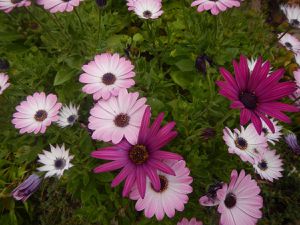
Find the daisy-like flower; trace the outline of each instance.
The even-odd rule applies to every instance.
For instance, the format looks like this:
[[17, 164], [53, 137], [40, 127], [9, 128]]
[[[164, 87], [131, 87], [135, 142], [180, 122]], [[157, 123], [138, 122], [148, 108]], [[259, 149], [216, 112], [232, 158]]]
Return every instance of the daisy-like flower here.
[[28, 0], [0, 0], [0, 10], [5, 12], [6, 13], [10, 13], [14, 8], [19, 7], [27, 7], [31, 5], [31, 2]]
[[297, 137], [294, 133], [290, 133], [285, 136], [285, 141], [289, 147], [294, 153], [299, 154], [300, 154], [300, 147], [298, 143]]
[[262, 153], [256, 158], [254, 163], [253, 166], [256, 172], [260, 175], [262, 179], [265, 179], [271, 181], [272, 183], [274, 179], [278, 179], [282, 176], [281, 171], [283, 171], [283, 169], [282, 164], [283, 166], [282, 160], [281, 160], [279, 155], [276, 155], [276, 151], [274, 150], [268, 150], [263, 153]]
[[251, 175], [246, 175], [244, 170], [241, 171], [239, 175], [236, 170], [233, 170], [231, 174], [231, 180], [229, 185], [225, 184], [221, 189], [217, 191], [217, 195], [220, 200], [220, 203], [218, 207], [218, 212], [221, 213], [220, 224], [225, 225], [255, 225], [262, 216], [261, 209], [263, 205], [263, 198], [259, 195], [260, 189], [257, 184], [255, 180], [251, 179]]
[[80, 2], [84, 0], [37, 0], [37, 4], [42, 5], [44, 8], [52, 13], [63, 12], [69, 12], [73, 11], [74, 7], [75, 7], [79, 6]]
[[296, 54], [299, 53], [300, 49], [300, 42], [297, 38], [292, 35], [288, 33], [284, 34], [282, 33], [277, 35], [279, 36], [277, 37], [281, 37], [281, 40], [280, 38], [279, 43], [286, 47], [287, 50], [292, 51]]
[[128, 93], [126, 89], [122, 89], [117, 97], [111, 97], [108, 101], [101, 100], [91, 109], [90, 114], [88, 128], [94, 131], [91, 138], [98, 140], [107, 142], [111, 141], [115, 144], [119, 143], [125, 136], [128, 142], [132, 144], [136, 144], [137, 139], [143, 115], [146, 107], [145, 103], [147, 98], [142, 98], [138, 99], [139, 95], [138, 92], [132, 93]]
[[262, 131], [266, 137], [268, 142], [269, 142], [274, 145], [275, 145], [275, 142], [279, 141], [279, 140], [282, 135], [282, 131], [281, 133], [282, 127], [283, 126], [278, 125], [278, 121], [277, 121], [272, 118], [270, 120], [272, 123], [275, 129], [275, 130], [274, 134], [263, 120], [262, 121]]
[[190, 221], [186, 218], [184, 218], [179, 222], [178, 221], [177, 225], [202, 225], [204, 224], [200, 221], [197, 221], [196, 218], [192, 218]]
[[265, 151], [268, 146], [267, 141], [267, 139], [264, 134], [259, 135], [252, 124], [249, 124], [246, 129], [242, 126], [241, 127], [241, 131], [237, 130], [239, 129], [234, 129], [233, 133], [227, 126], [223, 131], [223, 138], [229, 148], [228, 149], [229, 153], [239, 155], [242, 160], [246, 162], [248, 161], [252, 164], [254, 162], [254, 158], [257, 157], [258, 153], [261, 152]]
[[134, 3], [138, 0], [127, 0], [127, 4], [129, 12], [130, 11], [134, 11]]
[[78, 114], [79, 106], [76, 106], [71, 103], [70, 104], [69, 106], [66, 105], [62, 107], [59, 113], [59, 119], [57, 122], [58, 125], [63, 128], [68, 126], [72, 126], [77, 120], [78, 118]]
[[10, 83], [8, 83], [8, 79], [9, 79], [8, 75], [4, 74], [5, 73], [0, 73], [0, 95], [2, 94], [4, 90], [8, 88], [10, 85]]
[[20, 134], [27, 133], [45, 133], [47, 127], [51, 125], [51, 123], [59, 119], [58, 114], [60, 108], [62, 104], [57, 102], [57, 96], [53, 94], [50, 94], [46, 96], [44, 92], [39, 93], [37, 92], [31, 96], [27, 96], [26, 101], [22, 101], [16, 108], [17, 112], [14, 113], [12, 123], [14, 124], [15, 128], [20, 129]]
[[158, 192], [161, 188], [161, 183], [157, 171], [161, 171], [167, 174], [176, 175], [173, 169], [161, 160], [180, 160], [183, 158], [178, 154], [161, 150], [164, 146], [177, 136], [177, 132], [173, 130], [175, 122], [168, 123], [163, 127], [161, 129], [161, 124], [163, 120], [164, 114], [162, 113], [156, 118], [151, 127], [149, 127], [150, 119], [151, 116], [150, 107], [147, 107], [144, 113], [137, 142], [135, 144], [131, 144], [125, 139], [120, 143], [114, 146], [100, 149], [91, 153], [91, 157], [107, 160], [112, 160], [112, 162], [106, 163], [95, 168], [93, 172], [99, 173], [122, 169], [112, 182], [112, 188], [118, 185], [125, 179], [125, 184], [123, 190], [123, 196], [127, 196], [131, 190], [135, 182], [141, 197], [144, 198], [146, 189], [146, 178], [149, 177], [153, 187]]
[[300, 7], [297, 5], [289, 5], [285, 4], [287, 5], [281, 5], [280, 7], [282, 11], [283, 11], [288, 20], [289, 24], [290, 24], [295, 27], [300, 28]]
[[106, 100], [113, 96], [117, 96], [120, 90], [129, 88], [133, 86], [136, 82], [132, 79], [135, 75], [135, 72], [133, 72], [134, 67], [130, 61], [123, 57], [118, 54], [103, 53], [105, 54], [97, 55], [95, 56], [94, 60], [83, 66], [82, 68], [85, 73], [81, 74], [80, 79], [79, 77], [80, 82], [86, 84], [82, 89], [82, 91], [88, 94], [93, 94], [94, 100], [98, 100], [102, 98]]
[[184, 210], [184, 206], [188, 201], [188, 194], [192, 192], [191, 184], [193, 180], [191, 176], [189, 176], [190, 170], [186, 167], [186, 163], [182, 160], [179, 161], [171, 160], [163, 162], [167, 165], [174, 171], [176, 175], [174, 176], [160, 172], [159, 174], [160, 184], [160, 189], [158, 190], [154, 189], [149, 179], [147, 179], [146, 184], [146, 195], [142, 198], [136, 185], [133, 188], [130, 194], [130, 198], [137, 201], [137, 202], [135, 207], [137, 211], [144, 211], [146, 217], [149, 218], [156, 216], [157, 220], [162, 220], [165, 214], [170, 218], [174, 217], [175, 213], [175, 210], [182, 211]]
[[217, 197], [217, 191], [223, 187], [223, 182], [219, 182], [215, 184], [214, 184], [209, 187], [208, 191], [205, 196], [200, 197], [199, 201], [200, 205], [205, 206], [215, 206], [219, 204], [219, 199]]
[[39, 162], [45, 165], [36, 169], [40, 171], [46, 172], [45, 177], [57, 176], [59, 179], [63, 174], [65, 170], [67, 170], [73, 166], [70, 162], [74, 157], [73, 155], [69, 155], [69, 149], [66, 150], [64, 144], [60, 147], [57, 144], [56, 147], [55, 147], [51, 145], [50, 146], [51, 151], [47, 151], [43, 150], [43, 154], [38, 154], [39, 158], [38, 162]]
[[280, 99], [291, 94], [295, 91], [296, 87], [294, 82], [278, 82], [284, 76], [284, 69], [279, 69], [269, 75], [270, 68], [270, 64], [267, 60], [263, 65], [262, 57], [259, 57], [255, 66], [254, 70], [250, 73], [246, 57], [242, 56], [241, 55], [239, 64], [235, 59], [233, 63], [235, 75], [234, 77], [224, 68], [220, 68], [220, 73], [226, 81], [217, 81], [217, 84], [220, 88], [219, 93], [232, 101], [231, 108], [238, 109], [241, 111], [240, 120], [240, 124], [243, 125], [247, 124], [250, 119], [258, 133], [261, 134], [262, 130], [262, 125], [261, 118], [273, 132], [275, 132], [275, 128], [273, 124], [267, 116], [268, 115], [286, 123], [290, 123], [292, 121], [282, 112], [298, 112], [299, 110], [295, 106], [279, 102]]
[[133, 9], [136, 15], [141, 18], [144, 19], [156, 19], [162, 15], [163, 14], [163, 10], [161, 10], [162, 6], [161, 0], [136, 0], [134, 1], [133, 2]]
[[218, 15], [221, 12], [225, 11], [229, 8], [235, 7], [239, 7], [240, 5], [240, 1], [238, 0], [197, 0], [193, 2], [192, 3], [191, 5], [192, 7], [197, 6], [197, 10], [198, 12], [209, 11], [214, 15]]

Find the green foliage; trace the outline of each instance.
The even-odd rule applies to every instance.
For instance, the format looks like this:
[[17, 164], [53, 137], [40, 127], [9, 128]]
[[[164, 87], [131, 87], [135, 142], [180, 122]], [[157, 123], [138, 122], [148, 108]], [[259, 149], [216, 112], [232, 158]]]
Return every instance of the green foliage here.
[[[264, 200], [264, 217], [258, 224], [294, 224], [299, 221], [300, 195], [296, 190], [300, 186], [299, 167], [299, 158], [294, 157], [284, 144], [278, 145], [278, 149], [285, 162], [284, 178], [271, 184], [260, 180], [254, 173], [252, 168], [237, 157], [229, 154], [222, 138], [222, 129], [226, 126], [234, 128], [239, 125], [238, 111], [229, 110], [229, 102], [218, 94], [215, 81], [221, 78], [217, 70], [221, 66], [231, 69], [231, 61], [242, 53], [250, 57], [261, 55], [276, 67], [282, 66], [292, 58], [287, 52], [277, 46], [276, 39], [263, 14], [252, 11], [247, 2], [243, 2], [243, 7], [230, 10], [215, 17], [206, 12], [200, 14], [190, 7], [191, 0], [167, 0], [163, 2], [164, 14], [156, 21], [143, 21], [132, 13], [128, 12], [124, 0], [110, 0], [105, 9], [99, 9], [93, 0], [85, 0], [77, 9], [83, 24], [82, 28], [74, 12], [52, 15], [35, 5], [29, 8], [37, 21], [23, 8], [15, 9], [10, 16], [0, 12], [0, 56], [9, 60], [11, 67], [9, 71], [11, 86], [0, 98], [0, 224], [84, 225], [111, 224], [157, 224], [156, 219], [146, 219], [142, 213], [134, 211], [134, 202], [121, 197], [122, 187], [111, 188], [110, 183], [116, 173], [93, 174], [91, 170], [101, 162], [90, 157], [90, 152], [104, 145], [91, 139], [87, 131], [78, 124], [69, 128], [62, 129], [54, 125], [50, 127], [44, 135], [20, 135], [10, 122], [16, 105], [27, 96], [39, 91], [58, 94], [60, 102], [80, 104], [80, 121], [86, 124], [93, 102], [92, 97], [81, 92], [82, 85], [78, 81], [82, 65], [92, 59], [94, 55], [104, 52], [117, 52], [125, 56], [125, 48], [135, 66], [136, 76], [136, 85], [130, 90], [137, 91], [147, 98], [155, 117], [161, 111], [166, 112], [166, 120], [175, 120], [179, 136], [168, 146], [169, 150], [183, 155], [194, 179], [193, 186], [194, 190], [184, 212], [178, 212], [173, 219], [166, 218], [160, 223], [168, 225], [175, 224], [182, 217], [196, 217], [206, 224], [218, 224], [219, 216], [214, 208], [204, 208], [198, 204], [199, 197], [204, 194], [210, 184], [218, 180], [228, 181], [232, 169], [244, 169], [256, 177], [261, 187]], [[45, 179], [41, 187], [25, 204], [13, 200], [9, 193], [38, 167], [37, 156], [44, 149], [49, 149], [49, 144], [63, 144], [76, 156], [72, 162], [75, 166], [66, 172], [61, 179]], [[214, 65], [208, 68], [208, 73], [205, 77], [197, 72], [194, 65], [195, 59], [199, 54], [205, 54], [212, 58]], [[208, 141], [202, 140], [200, 136], [203, 129], [211, 126], [217, 130], [217, 136]], [[300, 132], [295, 126], [285, 128]]]

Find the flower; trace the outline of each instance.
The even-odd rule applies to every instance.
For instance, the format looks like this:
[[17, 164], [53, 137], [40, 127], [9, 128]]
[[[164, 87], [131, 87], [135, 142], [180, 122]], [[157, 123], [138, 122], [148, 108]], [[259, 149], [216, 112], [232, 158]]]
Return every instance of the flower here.
[[282, 126], [278, 125], [278, 121], [277, 121], [272, 118], [270, 118], [270, 120], [273, 125], [275, 129], [274, 134], [263, 120], [262, 121], [262, 131], [266, 137], [268, 142], [269, 142], [274, 145], [280, 138], [282, 134], [281, 129], [282, 131]]
[[6, 13], [10, 13], [14, 8], [19, 7], [27, 7], [31, 5], [31, 2], [28, 0], [0, 0], [0, 10], [4, 11]]
[[99, 100], [101, 97], [106, 100], [113, 96], [117, 96], [120, 90], [132, 87], [135, 83], [132, 78], [135, 76], [135, 72], [133, 72], [134, 67], [131, 62], [118, 54], [113, 54], [106, 53], [95, 56], [94, 60], [83, 66], [82, 68], [85, 73], [81, 74], [79, 79], [81, 83], [87, 84], [82, 88], [82, 91], [88, 94], [93, 94], [94, 100]]
[[69, 106], [66, 105], [62, 107], [59, 113], [59, 118], [57, 122], [58, 125], [63, 128], [68, 126], [72, 126], [77, 120], [78, 118], [78, 114], [79, 106], [76, 106], [71, 103], [70, 102]]
[[158, 190], [154, 189], [149, 179], [147, 179], [146, 184], [146, 192], [144, 197], [140, 197], [139, 191], [137, 185], [134, 186], [130, 195], [131, 200], [137, 200], [135, 207], [138, 212], [144, 210], [145, 216], [149, 218], [156, 216], [157, 220], [162, 220], [165, 214], [170, 218], [174, 217], [175, 213], [175, 210], [182, 211], [184, 210], [184, 206], [188, 201], [188, 194], [192, 192], [191, 184], [193, 180], [191, 176], [189, 176], [190, 170], [186, 167], [186, 163], [182, 160], [178, 161], [173, 160], [169, 160], [169, 162], [165, 161], [163, 162], [167, 165], [174, 171], [176, 175], [174, 176], [161, 172], [159, 173], [160, 187]]
[[300, 49], [300, 42], [297, 38], [292, 35], [288, 33], [284, 34], [285, 33], [280, 33], [282, 34], [278, 34], [279, 39], [280, 37], [279, 43], [286, 47], [288, 50], [292, 51], [296, 54], [299, 53]]
[[9, 69], [10, 64], [9, 63], [6, 59], [2, 58], [0, 58], [0, 69], [1, 71], [5, 71]]
[[300, 96], [300, 67], [299, 69], [293, 72], [296, 83], [297, 88], [294, 93], [289, 97], [294, 100], [295, 100], [295, 104], [299, 107], [300, 107], [300, 98], [299, 100]]
[[290, 133], [285, 136], [285, 141], [286, 143], [293, 152], [297, 154], [300, 154], [300, 147], [297, 140], [297, 136], [293, 133]]
[[26, 133], [30, 133], [34, 132], [35, 134], [40, 133], [44, 133], [49, 125], [53, 122], [59, 120], [58, 112], [61, 107], [61, 103], [57, 103], [57, 98], [55, 94], [50, 94], [46, 96], [44, 92], [39, 93], [37, 92], [31, 96], [27, 96], [26, 101], [22, 101], [16, 108], [17, 112], [14, 113], [12, 122], [15, 126], [15, 128], [20, 129], [20, 134]]
[[281, 9], [284, 13], [288, 20], [289, 24], [290, 24], [295, 27], [300, 28], [300, 7], [297, 5], [292, 5], [292, 6], [285, 4], [287, 5], [281, 5], [280, 7]]
[[220, 200], [220, 203], [218, 207], [218, 212], [221, 213], [220, 224], [225, 225], [239, 225], [244, 224], [249, 225], [253, 225], [257, 223], [258, 219], [262, 217], [261, 209], [263, 205], [263, 198], [259, 195], [260, 189], [255, 180], [251, 179], [251, 175], [246, 175], [244, 170], [241, 171], [239, 175], [236, 170], [233, 170], [231, 174], [231, 180], [229, 186], [225, 183], [221, 190], [220, 188], [217, 192], [217, 195]]
[[4, 73], [0, 73], [0, 95], [2, 94], [4, 90], [8, 88], [10, 85], [10, 83], [8, 83], [8, 79], [9, 79], [8, 75], [7, 75]]
[[282, 164], [283, 166], [282, 160], [281, 160], [279, 155], [276, 155], [276, 151], [274, 151], [268, 150], [263, 153], [262, 153], [256, 158], [254, 163], [253, 166], [255, 170], [261, 177], [262, 178], [270, 181], [273, 182], [273, 179], [278, 179], [282, 176], [281, 171], [283, 171]]
[[73, 11], [74, 7], [75, 7], [79, 6], [80, 2], [84, 0], [37, 0], [37, 4], [42, 5], [43, 5], [44, 9], [48, 10], [51, 12], [49, 13], [66, 12], [64, 11], [69, 12]]
[[[254, 69], [257, 62], [258, 58], [250, 58], [252, 59], [247, 59], [247, 63], [250, 71], [250, 73], [252, 73]], [[272, 69], [270, 68], [269, 74], [272, 73]], [[261, 64], [263, 65], [267, 62], [266, 61]]]
[[65, 150], [65, 148], [64, 143], [60, 148], [57, 144], [54, 148], [51, 144], [50, 147], [51, 151], [47, 151], [43, 150], [43, 154], [38, 154], [39, 158], [38, 162], [45, 164], [37, 169], [40, 171], [47, 171], [45, 177], [57, 176], [59, 179], [63, 174], [65, 170], [67, 170], [73, 166], [70, 162], [74, 157], [73, 155], [69, 155], [69, 149]]
[[239, 7], [240, 5], [240, 1], [238, 0], [197, 0], [193, 2], [192, 3], [191, 5], [192, 7], [197, 6], [197, 10], [198, 12], [209, 11], [214, 15], [218, 15], [219, 13], [224, 11], [228, 9], [229, 8], [235, 7]]
[[299, 53], [295, 55], [295, 59], [296, 63], [300, 66], [300, 51]]
[[184, 218], [179, 222], [178, 221], [177, 225], [202, 225], [204, 224], [200, 221], [197, 221], [196, 218], [192, 218], [189, 222], [188, 219]]
[[216, 184], [210, 185], [210, 186], [207, 193], [199, 199], [199, 204], [203, 206], [215, 206], [219, 204], [219, 199], [217, 197], [217, 191], [223, 187], [223, 182], [217, 182]]
[[127, 0], [127, 4], [129, 12], [130, 11], [134, 11], [134, 3], [138, 0]]
[[162, 15], [163, 14], [163, 10], [161, 10], [162, 6], [161, 0], [135, 0], [133, 3], [133, 8], [134, 11], [137, 16], [143, 19], [156, 19]]
[[127, 196], [131, 190], [134, 183], [136, 182], [138, 190], [142, 198], [144, 198], [146, 189], [146, 177], [149, 178], [155, 190], [160, 190], [161, 185], [157, 170], [158, 170], [171, 175], [175, 175], [173, 169], [161, 160], [182, 160], [181, 156], [177, 154], [160, 150], [164, 146], [177, 136], [177, 132], [173, 130], [175, 122], [168, 123], [163, 127], [161, 129], [161, 124], [163, 120], [164, 114], [162, 113], [156, 118], [151, 127], [149, 127], [150, 119], [151, 116], [150, 107], [147, 107], [144, 113], [137, 141], [135, 144], [131, 144], [125, 139], [120, 143], [114, 146], [100, 149], [91, 153], [91, 157], [107, 160], [112, 160], [112, 162], [106, 163], [95, 168], [93, 172], [99, 173], [116, 170], [122, 168], [121, 172], [115, 178], [112, 182], [112, 187], [119, 185], [124, 180], [126, 180], [123, 190], [123, 196]]
[[270, 64], [267, 60], [262, 66], [263, 61], [261, 57], [259, 57], [255, 66], [254, 70], [250, 73], [246, 57], [240, 56], [240, 64], [234, 60], [233, 63], [235, 74], [235, 78], [224, 68], [220, 68], [220, 72], [226, 81], [217, 81], [217, 84], [220, 88], [219, 93], [232, 101], [231, 108], [237, 109], [241, 110], [240, 121], [240, 125], [245, 125], [250, 119], [254, 125], [256, 130], [260, 134], [262, 130], [262, 125], [261, 118], [274, 133], [275, 129], [270, 119], [266, 115], [270, 116], [287, 123], [292, 121], [282, 112], [296, 112], [299, 110], [294, 106], [276, 101], [295, 92], [295, 83], [290, 81], [286, 82], [278, 82], [284, 76], [284, 69], [277, 70], [268, 75], [270, 68]]
[[22, 200], [24, 202], [38, 189], [41, 182], [41, 180], [39, 176], [35, 174], [32, 174], [23, 182], [16, 188], [11, 193], [14, 199], [18, 200]]
[[241, 127], [241, 131], [237, 130], [239, 129], [234, 129], [233, 133], [227, 126], [223, 131], [223, 138], [229, 148], [228, 149], [229, 153], [239, 155], [242, 160], [246, 162], [248, 161], [253, 164], [255, 158], [259, 152], [261, 152], [265, 151], [268, 146], [267, 142], [267, 138], [263, 134], [259, 135], [255, 130], [254, 126], [252, 124], [248, 125], [246, 129], [242, 126]]
[[132, 93], [128, 93], [126, 89], [122, 89], [117, 97], [111, 97], [108, 101], [101, 100], [91, 109], [90, 114], [88, 128], [94, 131], [92, 135], [93, 139], [104, 141], [106, 142], [111, 141], [115, 144], [119, 143], [125, 136], [128, 142], [132, 144], [136, 144], [136, 142], [141, 124], [142, 118], [146, 107], [145, 103], [147, 98], [142, 98], [138, 99], [139, 95], [138, 92]]

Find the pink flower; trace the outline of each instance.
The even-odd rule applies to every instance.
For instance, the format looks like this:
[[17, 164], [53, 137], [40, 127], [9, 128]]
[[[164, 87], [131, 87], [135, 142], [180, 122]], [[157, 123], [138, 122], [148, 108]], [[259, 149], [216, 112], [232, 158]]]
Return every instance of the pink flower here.
[[293, 72], [296, 83], [297, 88], [296, 89], [294, 93], [290, 96], [290, 98], [296, 101], [297, 102], [295, 102], [298, 107], [300, 108], [300, 98], [299, 100], [300, 96], [300, 68], [298, 69], [297, 70]]
[[200, 205], [205, 206], [215, 206], [219, 204], [219, 199], [217, 197], [217, 191], [223, 187], [223, 182], [219, 182], [210, 186], [206, 195], [202, 196], [199, 200]]
[[238, 0], [195, 0], [191, 5], [192, 7], [196, 6], [198, 7], [197, 10], [199, 12], [208, 11], [210, 10], [213, 15], [218, 15], [220, 12], [225, 11], [229, 8], [235, 7], [239, 7], [240, 5], [240, 1]]
[[134, 9], [134, 3], [138, 0], [127, 0], [127, 4], [128, 8], [129, 11], [133, 11]]
[[182, 221], [178, 222], [177, 225], [202, 225], [204, 224], [200, 221], [197, 221], [196, 218], [192, 218], [189, 222], [188, 219], [184, 218], [183, 217]]
[[27, 133], [45, 133], [47, 127], [53, 122], [58, 120], [58, 112], [62, 105], [61, 103], [57, 103], [57, 99], [56, 95], [50, 94], [46, 96], [44, 92], [39, 93], [37, 92], [31, 96], [27, 96], [26, 101], [22, 101], [16, 108], [17, 112], [14, 113], [12, 122], [15, 126], [15, 128], [20, 129], [20, 134]]
[[162, 6], [162, 1], [160, 0], [135, 0], [133, 3], [133, 9], [136, 15], [141, 18], [144, 19], [156, 19], [160, 17], [163, 13], [163, 10], [161, 10]]
[[8, 88], [10, 85], [10, 83], [8, 83], [8, 79], [9, 79], [8, 75], [4, 74], [5, 73], [0, 73], [0, 95], [2, 94], [4, 90]]
[[89, 129], [94, 130], [92, 137], [94, 139], [104, 141], [106, 142], [111, 141], [115, 144], [119, 143], [125, 136], [127, 141], [133, 145], [136, 144], [141, 123], [144, 112], [146, 107], [145, 103], [147, 98], [142, 98], [138, 99], [139, 95], [137, 92], [133, 93], [128, 93], [126, 89], [122, 89], [117, 97], [111, 97], [108, 101], [101, 100], [92, 108], [90, 112], [89, 123], [88, 125]]
[[145, 216], [149, 218], [156, 216], [157, 220], [162, 220], [165, 214], [170, 218], [174, 217], [175, 213], [175, 210], [182, 211], [184, 210], [184, 206], [188, 201], [188, 194], [192, 192], [192, 188], [190, 185], [193, 180], [191, 176], [189, 176], [190, 172], [186, 165], [185, 161], [181, 160], [181, 161], [168, 160], [163, 162], [167, 165], [175, 172], [175, 176], [170, 175], [162, 172], [159, 173], [160, 184], [160, 188], [157, 190], [152, 186], [151, 181], [147, 178], [146, 185], [146, 192], [144, 197], [141, 197], [138, 188], [135, 184], [130, 194], [130, 198], [137, 201], [135, 207], [138, 212], [144, 210]]
[[279, 39], [280, 37], [279, 43], [285, 47], [286, 47], [286, 49], [295, 53], [296, 54], [298, 54], [300, 51], [300, 41], [294, 36], [288, 33], [285, 34], [283, 33], [279, 34], [278, 35]]
[[246, 57], [242, 56], [240, 58], [240, 62], [233, 61], [233, 65], [235, 74], [234, 78], [224, 67], [219, 70], [225, 81], [217, 81], [217, 84], [220, 88], [219, 93], [232, 101], [231, 108], [238, 109], [241, 111], [240, 120], [240, 125], [245, 125], [251, 120], [260, 135], [262, 131], [262, 123], [261, 119], [265, 122], [272, 132], [276, 132], [273, 124], [267, 116], [268, 115], [284, 122], [289, 123], [292, 121], [282, 112], [298, 112], [299, 110], [295, 106], [279, 102], [280, 99], [293, 93], [296, 88], [294, 82], [278, 82], [284, 76], [284, 69], [280, 69], [269, 74], [270, 64], [267, 60], [262, 66], [263, 61], [261, 57], [259, 57], [252, 73], [250, 73]]
[[0, 10], [4, 11], [6, 13], [10, 13], [14, 8], [19, 7], [27, 7], [31, 5], [31, 2], [28, 0], [0, 0]]
[[257, 223], [258, 219], [262, 217], [262, 213], [260, 209], [263, 207], [263, 198], [259, 195], [260, 189], [257, 184], [255, 180], [252, 180], [250, 175], [245, 175], [245, 171], [243, 170], [238, 174], [237, 170], [233, 170], [231, 174], [231, 180], [229, 186], [226, 184], [224, 184], [223, 188], [217, 191], [217, 195], [220, 202], [218, 208], [218, 212], [221, 213], [220, 224], [225, 225], [254, 225]]
[[177, 132], [173, 130], [175, 123], [173, 122], [168, 123], [163, 127], [161, 129], [161, 124], [163, 120], [164, 114], [162, 113], [156, 118], [151, 127], [149, 127], [150, 119], [151, 115], [149, 106], [147, 107], [144, 114], [137, 142], [137, 143], [133, 145], [123, 138], [123, 141], [115, 146], [99, 149], [91, 154], [92, 157], [106, 160], [112, 160], [112, 162], [106, 163], [95, 168], [93, 172], [99, 173], [122, 169], [112, 182], [112, 188], [118, 185], [125, 179], [125, 185], [123, 189], [123, 196], [127, 196], [131, 190], [136, 181], [139, 193], [144, 199], [146, 188], [146, 178], [149, 178], [155, 190], [160, 190], [161, 185], [159, 177], [157, 173], [158, 170], [171, 175], [176, 175], [173, 169], [161, 160], [182, 160], [181, 156], [177, 154], [161, 150], [166, 144], [176, 137]]
[[52, 13], [63, 12], [69, 12], [73, 11], [74, 7], [75, 7], [79, 6], [80, 2], [84, 0], [37, 0], [37, 4], [42, 5], [43, 5], [44, 9], [48, 10]]
[[79, 81], [86, 84], [83, 88], [82, 91], [88, 94], [93, 94], [94, 100], [99, 100], [101, 97], [106, 100], [113, 96], [118, 96], [120, 89], [126, 89], [132, 87], [135, 83], [132, 78], [135, 76], [135, 72], [133, 72], [134, 67], [131, 62], [123, 57], [120, 57], [119, 54], [112, 54], [106, 53], [95, 56], [94, 60], [83, 66], [82, 68], [85, 73], [81, 74]]

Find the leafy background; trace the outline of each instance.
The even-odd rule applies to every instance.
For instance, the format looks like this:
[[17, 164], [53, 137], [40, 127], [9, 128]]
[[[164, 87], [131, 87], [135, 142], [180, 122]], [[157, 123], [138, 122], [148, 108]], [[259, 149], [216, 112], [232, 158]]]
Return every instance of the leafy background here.
[[[261, 55], [272, 62], [273, 68], [286, 67], [287, 71], [285, 79], [292, 79], [292, 72], [297, 66], [293, 60], [293, 55], [277, 45], [276, 34], [289, 28], [287, 23], [278, 22], [271, 17], [269, 5], [264, 2], [262, 6], [257, 8], [249, 1], [244, 1], [242, 7], [227, 11], [216, 17], [206, 13], [197, 13], [195, 8], [190, 7], [191, 0], [163, 0], [164, 15], [156, 21], [144, 21], [128, 11], [124, 0], [109, 0], [106, 7], [101, 9], [91, 0], [86, 0], [77, 8], [83, 27], [79, 22], [75, 12], [52, 15], [35, 5], [29, 8], [30, 13], [23, 8], [16, 9], [9, 15], [0, 12], [0, 57], [8, 59], [11, 65], [9, 71], [11, 86], [0, 97], [0, 225], [21, 224], [64, 225], [137, 224], [157, 224], [156, 219], [148, 219], [134, 209], [134, 202], [121, 197], [121, 187], [111, 188], [110, 184], [115, 173], [94, 174], [90, 171], [101, 162], [90, 157], [90, 152], [105, 144], [93, 140], [81, 124], [86, 124], [90, 108], [94, 105], [92, 97], [81, 92], [82, 85], [78, 80], [82, 65], [93, 58], [97, 54], [104, 52], [117, 52], [130, 58], [135, 65], [136, 77], [136, 85], [130, 91], [136, 91], [147, 98], [155, 117], [161, 110], [166, 113], [165, 121], [176, 120], [179, 136], [168, 146], [169, 150], [183, 155], [194, 179], [193, 186], [194, 190], [184, 212], [177, 212], [173, 219], [165, 218], [160, 224], [175, 224], [183, 217], [200, 219], [206, 224], [218, 224], [219, 216], [215, 208], [204, 208], [198, 204], [199, 197], [204, 194], [210, 184], [221, 180], [228, 181], [232, 169], [244, 169], [253, 175], [261, 187], [264, 200], [263, 217], [258, 224], [299, 224], [300, 194], [299, 157], [294, 155], [282, 141], [275, 146], [284, 160], [284, 178], [272, 183], [261, 180], [254, 172], [252, 166], [242, 162], [237, 156], [229, 155], [222, 139], [222, 130], [225, 125], [234, 128], [239, 126], [239, 113], [229, 109], [229, 102], [217, 93], [215, 81], [221, 78], [217, 70], [222, 65], [232, 71], [231, 60], [243, 54], [249, 57]], [[44, 135], [20, 135], [10, 122], [16, 105], [26, 97], [37, 91], [44, 91], [48, 93], [56, 93], [62, 103], [72, 102], [80, 105], [80, 124], [62, 130], [56, 125], [51, 126]], [[60, 180], [53, 178], [45, 180], [39, 190], [24, 204], [11, 199], [10, 192], [38, 167], [37, 156], [44, 149], [49, 149], [49, 144], [63, 144], [67, 146], [75, 157], [72, 163], [76, 165], [65, 173]], [[207, 54], [213, 61], [206, 76], [199, 73], [194, 67], [196, 56]], [[299, 133], [299, 115], [292, 114], [293, 124], [285, 125], [285, 133], [289, 130]], [[216, 128], [216, 136], [206, 141], [201, 136], [202, 130], [209, 127]]]

